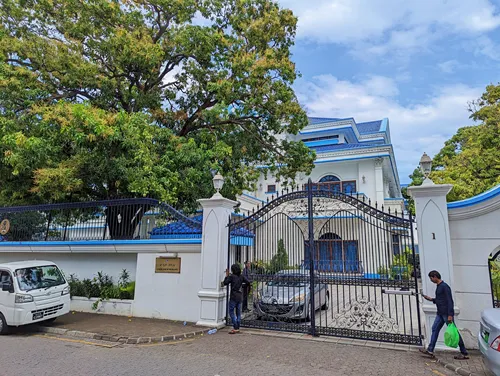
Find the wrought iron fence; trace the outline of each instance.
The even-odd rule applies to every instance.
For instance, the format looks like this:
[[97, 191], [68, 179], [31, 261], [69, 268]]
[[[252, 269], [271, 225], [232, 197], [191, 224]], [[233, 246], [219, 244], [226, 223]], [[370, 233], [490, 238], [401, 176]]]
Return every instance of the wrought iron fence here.
[[488, 261], [491, 287], [493, 308], [500, 308], [500, 251], [494, 255], [490, 256]]
[[188, 237], [192, 238], [201, 237], [201, 216], [195, 217], [188, 217], [171, 206], [150, 198], [140, 198], [136, 199], [123, 199], [87, 202], [64, 203], [30, 206], [8, 207], [0, 207], [0, 220], [1, 224], [0, 241], [75, 241], [98, 240], [129, 240], [152, 239]]

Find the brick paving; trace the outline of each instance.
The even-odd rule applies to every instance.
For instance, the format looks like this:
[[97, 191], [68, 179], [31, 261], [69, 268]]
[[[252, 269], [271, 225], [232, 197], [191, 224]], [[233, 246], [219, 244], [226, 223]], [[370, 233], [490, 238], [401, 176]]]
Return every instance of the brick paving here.
[[4, 376], [1, 370], [14, 370], [20, 374], [32, 373], [35, 369], [37, 376], [56, 376], [60, 375], [85, 376], [97, 375], [102, 376], [170, 375], [181, 376], [228, 376], [232, 375], [273, 376], [301, 376], [305, 375], [324, 376], [399, 376], [403, 375], [422, 376], [454, 376], [454, 372], [447, 370], [435, 362], [429, 362], [414, 351], [395, 351], [395, 345], [390, 349], [380, 347], [356, 346], [343, 344], [339, 338], [337, 343], [331, 342], [309, 341], [305, 336], [300, 339], [253, 335], [246, 331], [238, 335], [228, 335], [226, 331], [220, 331], [216, 334], [178, 342], [174, 345], [162, 343], [140, 346], [119, 345], [111, 348], [106, 348], [85, 343], [72, 342], [52, 337], [27, 335], [21, 336], [12, 335], [0, 337], [0, 365], [0, 375]]
[[207, 332], [206, 328], [198, 327], [192, 323], [186, 323], [175, 321], [119, 316], [96, 314], [91, 313], [71, 312], [71, 313], [57, 318], [53, 323], [46, 325], [42, 324], [40, 329], [45, 332], [64, 335], [132, 344], [168, 341], [180, 338], [192, 337]]
[[490, 376], [494, 376], [486, 367], [482, 359], [482, 354], [478, 351], [469, 351], [470, 355], [470, 360], [461, 361], [455, 360], [454, 357], [458, 352], [446, 351], [436, 351], [436, 357], [440, 363], [446, 367], [446, 368], [451, 369], [462, 375], [473, 375]]

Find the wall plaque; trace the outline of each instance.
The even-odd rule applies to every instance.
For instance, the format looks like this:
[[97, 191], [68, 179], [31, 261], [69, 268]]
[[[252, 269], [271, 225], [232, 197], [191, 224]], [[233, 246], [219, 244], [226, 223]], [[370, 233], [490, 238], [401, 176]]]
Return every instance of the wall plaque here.
[[155, 269], [155, 273], [175, 273], [180, 274], [181, 270], [181, 258], [169, 257], [158, 257], [157, 259], [156, 257]]

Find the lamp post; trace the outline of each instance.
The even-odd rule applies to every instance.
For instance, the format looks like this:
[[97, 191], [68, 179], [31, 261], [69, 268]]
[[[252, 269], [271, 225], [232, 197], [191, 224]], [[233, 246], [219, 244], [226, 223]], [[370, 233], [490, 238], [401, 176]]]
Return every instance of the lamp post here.
[[218, 173], [213, 177], [213, 185], [216, 191], [216, 192], [213, 197], [214, 198], [219, 198], [223, 196], [220, 193], [220, 191], [223, 187], [224, 183], [224, 179], [222, 175]]
[[429, 176], [431, 172], [432, 164], [432, 160], [424, 151], [424, 153], [421, 158], [419, 164], [421, 172], [423, 173], [425, 178], [422, 184], [423, 185], [431, 185], [435, 183], [429, 178]]

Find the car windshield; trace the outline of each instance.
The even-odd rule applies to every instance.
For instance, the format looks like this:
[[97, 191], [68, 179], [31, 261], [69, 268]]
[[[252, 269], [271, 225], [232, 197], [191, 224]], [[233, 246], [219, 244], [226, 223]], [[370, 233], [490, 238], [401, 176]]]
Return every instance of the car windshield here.
[[40, 266], [17, 269], [15, 272], [15, 276], [17, 280], [19, 287], [22, 291], [28, 291], [36, 289], [47, 288], [64, 284], [65, 280], [57, 266], [53, 265], [48, 265], [46, 266]]

